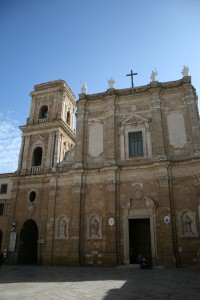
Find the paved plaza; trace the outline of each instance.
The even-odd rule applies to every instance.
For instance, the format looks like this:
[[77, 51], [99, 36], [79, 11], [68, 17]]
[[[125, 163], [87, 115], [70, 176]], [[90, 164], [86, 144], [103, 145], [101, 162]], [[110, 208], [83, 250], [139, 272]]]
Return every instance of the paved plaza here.
[[85, 299], [105, 300], [116, 299], [127, 299], [131, 300], [144, 299], [157, 299], [162, 300], [166, 299], [181, 300], [200, 300], [200, 268], [183, 268], [177, 269], [173, 268], [142, 270], [138, 268], [128, 267], [107, 268], [65, 267], [35, 266], [4, 265], [0, 268], [0, 300], [49, 300], [68, 299], [66, 300]]

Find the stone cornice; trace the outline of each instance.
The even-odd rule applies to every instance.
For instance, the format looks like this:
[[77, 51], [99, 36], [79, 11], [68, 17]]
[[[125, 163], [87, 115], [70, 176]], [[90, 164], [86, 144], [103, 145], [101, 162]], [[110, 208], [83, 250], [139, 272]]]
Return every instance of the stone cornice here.
[[75, 135], [74, 131], [71, 130], [68, 125], [63, 122], [62, 120], [58, 120], [58, 121], [47, 122], [43, 123], [39, 123], [27, 125], [19, 126], [20, 130], [25, 134], [28, 133], [33, 134], [33, 132], [37, 132], [44, 133], [48, 131], [46, 130], [56, 130], [60, 129], [60, 128], [72, 138], [72, 140], [75, 140], [76, 135]]
[[131, 95], [136, 97], [138, 94], [141, 98], [141, 93], [155, 93], [155, 92], [159, 94], [160, 93], [162, 89], [171, 89], [178, 88], [185, 84], [191, 84], [191, 78], [192, 77], [188, 76], [179, 80], [167, 82], [151, 82], [151, 83], [144, 86], [135, 87], [132, 89], [133, 88], [119, 89], [112, 89], [112, 91], [108, 90], [104, 92], [95, 94], [81, 94], [79, 95], [79, 99], [78, 101], [86, 100], [91, 101], [96, 100], [100, 100], [109, 96], [115, 96], [113, 95], [122, 96]]
[[67, 83], [63, 80], [55, 80], [57, 81], [53, 81], [36, 85], [34, 87], [34, 91], [29, 94], [33, 97], [45, 93], [45, 94], [48, 92], [53, 92], [55, 93], [56, 91], [65, 92], [66, 94], [74, 105], [75, 103], [75, 96], [73, 92], [71, 90]]
[[13, 179], [13, 180], [17, 178], [18, 176], [15, 171], [14, 172], [6, 173], [1, 173], [0, 175], [0, 179], [9, 179], [7, 178], [12, 179]]

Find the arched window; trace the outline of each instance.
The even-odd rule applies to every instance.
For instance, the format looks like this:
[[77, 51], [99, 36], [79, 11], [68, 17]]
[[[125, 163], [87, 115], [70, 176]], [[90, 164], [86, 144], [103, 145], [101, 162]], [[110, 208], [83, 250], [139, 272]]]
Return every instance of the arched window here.
[[41, 147], [38, 147], [34, 149], [32, 160], [32, 167], [37, 166], [41, 166], [42, 160], [42, 155], [43, 151]]
[[68, 110], [67, 115], [67, 124], [70, 125], [70, 121], [71, 115], [70, 117], [70, 112]]
[[46, 119], [48, 115], [48, 107], [45, 105], [41, 107], [40, 110], [39, 115], [39, 119]]

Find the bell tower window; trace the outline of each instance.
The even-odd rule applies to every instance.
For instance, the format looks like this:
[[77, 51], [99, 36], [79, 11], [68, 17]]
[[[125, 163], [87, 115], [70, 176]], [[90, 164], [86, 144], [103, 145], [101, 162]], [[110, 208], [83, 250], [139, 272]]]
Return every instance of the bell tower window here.
[[37, 174], [41, 172], [41, 168], [42, 158], [43, 151], [41, 147], [36, 147], [38, 148], [35, 148], [33, 153], [32, 162], [31, 173], [33, 174]]
[[70, 117], [70, 112], [68, 110], [67, 115], [67, 124], [70, 125], [70, 121], [71, 115]]
[[45, 105], [41, 107], [39, 113], [39, 118], [38, 119], [39, 123], [46, 122], [47, 121], [48, 111], [48, 107]]

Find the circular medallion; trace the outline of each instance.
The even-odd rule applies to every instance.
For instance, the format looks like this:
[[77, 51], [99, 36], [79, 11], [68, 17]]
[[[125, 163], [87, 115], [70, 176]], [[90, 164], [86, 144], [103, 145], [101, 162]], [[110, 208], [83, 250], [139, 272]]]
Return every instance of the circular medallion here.
[[170, 223], [170, 217], [169, 216], [165, 216], [164, 219], [164, 223], [166, 224]]
[[110, 226], [113, 226], [114, 224], [114, 219], [113, 218], [109, 218], [109, 221], [108, 222]]

